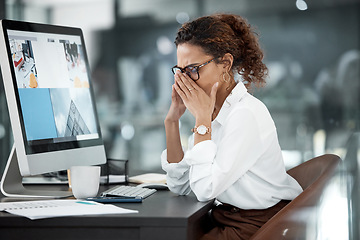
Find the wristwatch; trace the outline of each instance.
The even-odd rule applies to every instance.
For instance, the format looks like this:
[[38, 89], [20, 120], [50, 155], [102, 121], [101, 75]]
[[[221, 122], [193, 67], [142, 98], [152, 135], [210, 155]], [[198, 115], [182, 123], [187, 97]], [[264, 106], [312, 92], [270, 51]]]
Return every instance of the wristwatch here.
[[206, 125], [201, 125], [197, 126], [196, 128], [196, 126], [190, 130], [193, 131], [191, 132], [198, 133], [200, 135], [204, 135], [211, 132], [211, 128], [209, 127], [204, 126]]

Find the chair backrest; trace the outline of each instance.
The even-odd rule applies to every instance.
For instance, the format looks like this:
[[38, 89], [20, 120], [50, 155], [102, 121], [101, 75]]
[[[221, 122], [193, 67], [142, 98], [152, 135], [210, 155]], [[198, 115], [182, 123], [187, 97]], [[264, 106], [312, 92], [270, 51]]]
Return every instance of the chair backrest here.
[[303, 220], [307, 217], [313, 217], [317, 210], [317, 205], [330, 179], [335, 175], [337, 167], [341, 161], [341, 160], [337, 155], [326, 154], [307, 161], [289, 170], [287, 173], [297, 180], [304, 190], [303, 192], [275, 215], [252, 236], [251, 240], [282, 239], [306, 239], [306, 223], [300, 220], [299, 215]]

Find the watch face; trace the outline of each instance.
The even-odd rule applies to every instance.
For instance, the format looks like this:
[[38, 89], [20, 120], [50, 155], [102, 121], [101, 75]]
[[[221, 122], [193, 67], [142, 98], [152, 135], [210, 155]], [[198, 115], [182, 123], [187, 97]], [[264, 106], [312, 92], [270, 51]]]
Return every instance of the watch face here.
[[201, 125], [197, 128], [197, 132], [202, 135], [206, 134], [207, 130], [206, 126], [202, 125]]

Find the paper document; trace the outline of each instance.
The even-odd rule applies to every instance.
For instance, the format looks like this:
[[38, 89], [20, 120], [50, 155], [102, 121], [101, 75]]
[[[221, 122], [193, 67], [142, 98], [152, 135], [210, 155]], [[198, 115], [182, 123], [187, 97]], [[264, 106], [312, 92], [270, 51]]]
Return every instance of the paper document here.
[[91, 201], [87, 201], [79, 200], [67, 199], [69, 200], [45, 200], [37, 201], [15, 202], [0, 203], [0, 210], [5, 211], [9, 213], [26, 217], [33, 220], [37, 219], [57, 217], [70, 216], [90, 215], [109, 214], [117, 214], [138, 213], [138, 210], [133, 210], [121, 208], [110, 204], [103, 204]]
[[137, 184], [146, 183], [166, 183], [166, 176], [165, 174], [153, 173], [145, 173], [147, 174], [136, 175], [138, 176], [133, 176], [129, 178], [129, 182], [134, 183], [139, 183]]

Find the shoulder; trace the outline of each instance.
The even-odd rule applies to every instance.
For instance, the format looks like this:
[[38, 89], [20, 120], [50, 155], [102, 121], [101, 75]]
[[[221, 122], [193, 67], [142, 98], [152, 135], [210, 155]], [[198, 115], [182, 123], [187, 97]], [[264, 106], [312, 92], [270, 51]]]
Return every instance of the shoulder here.
[[269, 117], [271, 118], [268, 108], [266, 106], [263, 102], [252, 95], [248, 93], [246, 93], [239, 101], [235, 103], [231, 112], [233, 114], [246, 113], [251, 114], [255, 116], [262, 117]]
[[252, 95], [247, 92], [238, 102], [234, 103], [230, 112], [227, 118], [227, 122], [232, 123], [244, 124], [248, 125], [250, 124], [259, 126], [259, 128], [274, 128], [275, 126], [273, 120], [269, 111], [265, 104], [261, 101]]

